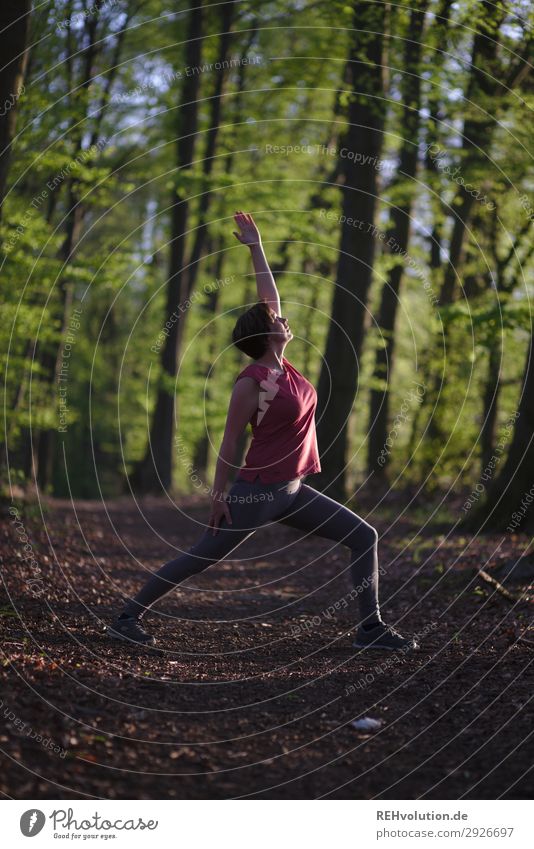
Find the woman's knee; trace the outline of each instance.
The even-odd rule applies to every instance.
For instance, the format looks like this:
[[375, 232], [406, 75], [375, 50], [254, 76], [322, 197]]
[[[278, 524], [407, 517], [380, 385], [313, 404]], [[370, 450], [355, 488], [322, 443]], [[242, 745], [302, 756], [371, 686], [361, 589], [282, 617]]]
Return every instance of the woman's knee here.
[[158, 572], [157, 576], [171, 583], [177, 584], [186, 578], [192, 575], [197, 574], [210, 566], [213, 561], [196, 553], [195, 547], [191, 547], [186, 554], [166, 563]]
[[362, 521], [355, 528], [351, 533], [346, 543], [352, 548], [368, 550], [376, 547], [378, 542], [378, 533], [376, 529], [367, 523]]

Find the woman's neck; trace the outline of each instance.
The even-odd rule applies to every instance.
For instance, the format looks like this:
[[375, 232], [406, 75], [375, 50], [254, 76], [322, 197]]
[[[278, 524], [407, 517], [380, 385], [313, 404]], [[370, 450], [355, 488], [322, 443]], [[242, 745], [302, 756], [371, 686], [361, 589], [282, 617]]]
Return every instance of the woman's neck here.
[[283, 359], [283, 355], [278, 356], [271, 352], [270, 356], [265, 356], [261, 358], [256, 361], [257, 363], [265, 366], [274, 370], [285, 371]]

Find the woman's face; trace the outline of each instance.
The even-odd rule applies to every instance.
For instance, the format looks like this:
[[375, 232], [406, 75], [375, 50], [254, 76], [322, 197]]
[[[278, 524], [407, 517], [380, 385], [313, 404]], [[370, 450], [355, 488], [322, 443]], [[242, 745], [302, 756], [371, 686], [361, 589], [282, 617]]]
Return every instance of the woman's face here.
[[273, 327], [272, 334], [276, 339], [281, 338], [287, 342], [294, 337], [289, 327], [288, 319], [282, 316], [279, 316], [273, 313], [272, 318]]

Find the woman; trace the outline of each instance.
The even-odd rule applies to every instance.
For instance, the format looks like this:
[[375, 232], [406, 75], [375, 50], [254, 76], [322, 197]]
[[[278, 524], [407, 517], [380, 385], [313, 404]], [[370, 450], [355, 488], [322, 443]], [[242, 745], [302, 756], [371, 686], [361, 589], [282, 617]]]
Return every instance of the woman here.
[[[152, 605], [186, 579], [221, 560], [263, 524], [275, 521], [342, 543], [350, 549], [351, 576], [359, 603], [361, 618], [354, 647], [403, 650], [419, 648], [414, 639], [404, 637], [381, 620], [378, 599], [377, 533], [373, 527], [347, 508], [303, 483], [304, 476], [321, 471], [316, 439], [314, 416], [317, 398], [315, 389], [282, 354], [293, 336], [286, 318], [282, 316], [278, 291], [263, 250], [259, 231], [250, 214], [237, 212], [234, 219], [240, 232], [233, 232], [239, 241], [250, 249], [257, 280], [259, 302], [240, 317], [233, 330], [233, 343], [254, 360], [235, 379], [225, 430], [216, 467], [209, 524], [201, 539], [186, 552], [163, 566], [126, 605], [109, 630], [110, 636], [152, 646], [156, 640], [142, 628], [142, 618]], [[243, 466], [227, 495], [225, 489], [239, 439], [249, 422], [252, 427], [252, 441]]]

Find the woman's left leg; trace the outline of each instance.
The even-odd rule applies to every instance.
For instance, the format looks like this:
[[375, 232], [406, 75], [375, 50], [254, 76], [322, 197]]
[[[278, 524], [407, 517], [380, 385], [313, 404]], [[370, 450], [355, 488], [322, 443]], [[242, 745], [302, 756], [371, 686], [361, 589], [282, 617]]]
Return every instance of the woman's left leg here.
[[292, 505], [276, 520], [293, 527], [343, 544], [349, 548], [351, 553], [350, 569], [353, 584], [358, 593], [362, 624], [368, 625], [381, 621], [378, 596], [378, 535], [375, 529], [351, 510], [307, 485], [303, 483]]

